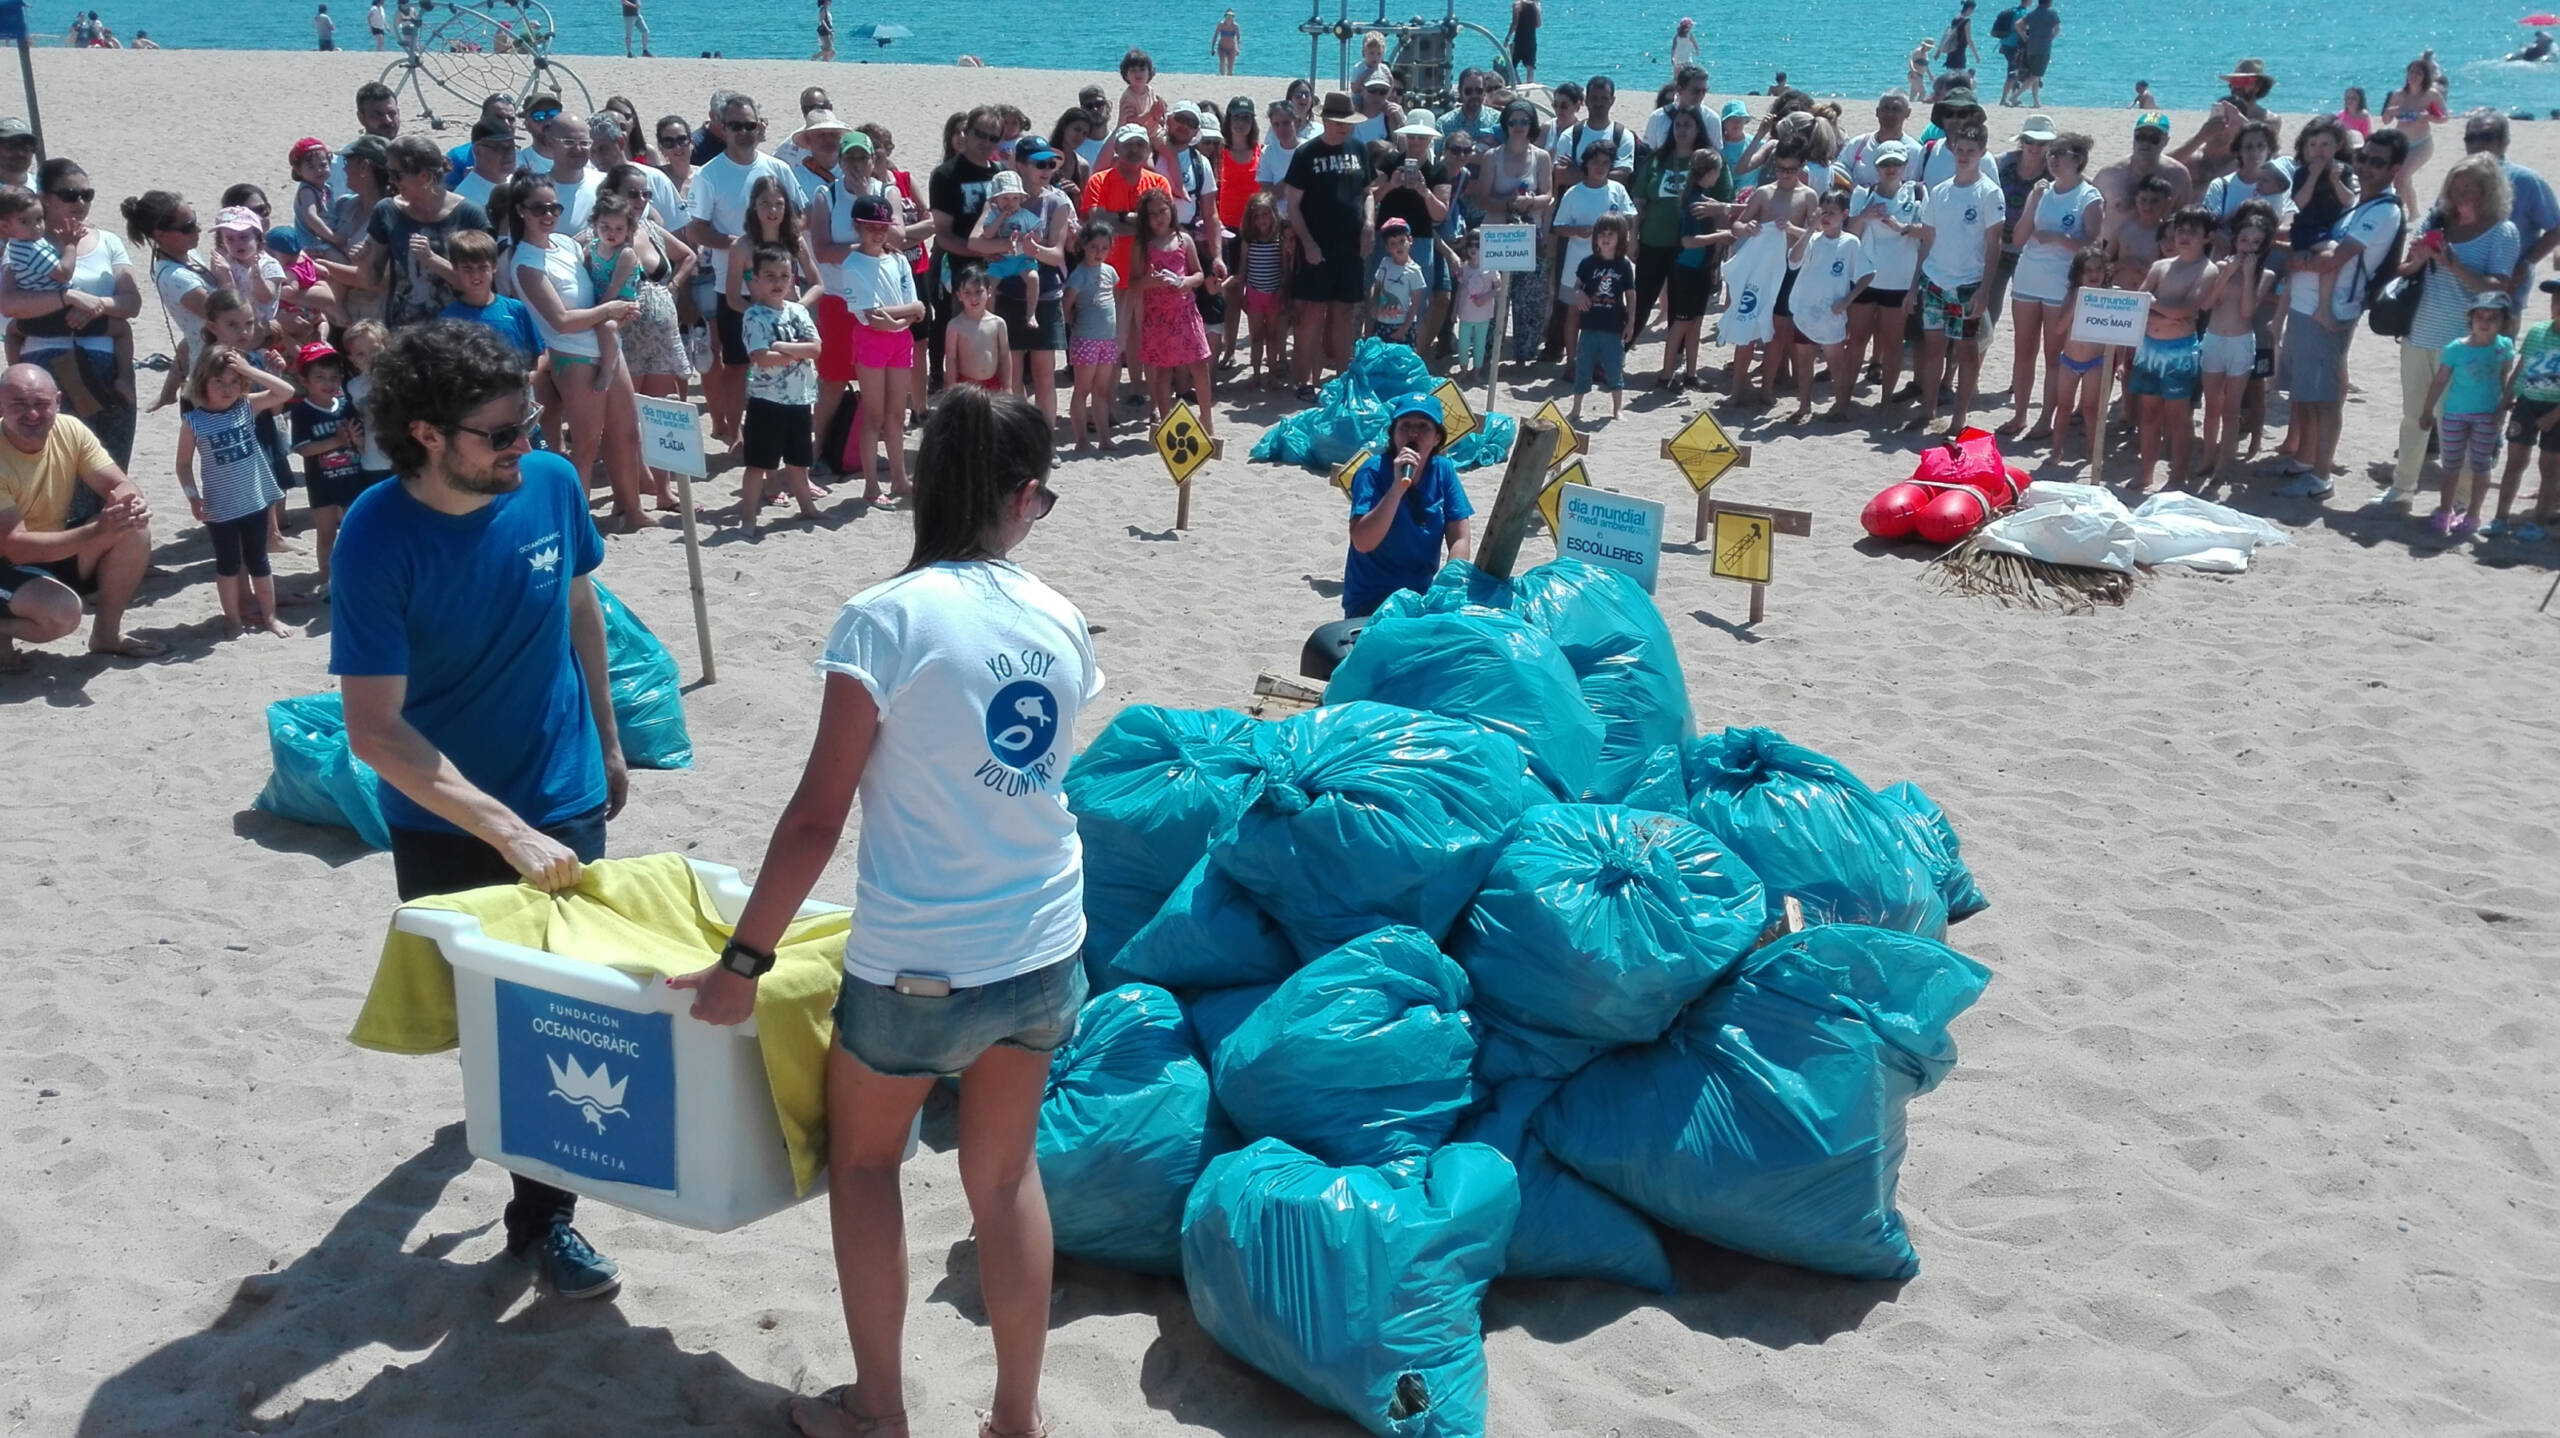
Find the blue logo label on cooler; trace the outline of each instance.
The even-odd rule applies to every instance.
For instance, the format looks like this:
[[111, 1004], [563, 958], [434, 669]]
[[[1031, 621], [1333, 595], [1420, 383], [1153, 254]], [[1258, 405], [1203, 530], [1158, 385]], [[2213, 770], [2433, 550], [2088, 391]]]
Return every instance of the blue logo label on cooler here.
[[573, 1174], [664, 1190], [675, 1186], [675, 1094], [670, 1015], [639, 1013], [577, 1000], [500, 979], [494, 983], [502, 1149], [510, 1154], [546, 1162]]

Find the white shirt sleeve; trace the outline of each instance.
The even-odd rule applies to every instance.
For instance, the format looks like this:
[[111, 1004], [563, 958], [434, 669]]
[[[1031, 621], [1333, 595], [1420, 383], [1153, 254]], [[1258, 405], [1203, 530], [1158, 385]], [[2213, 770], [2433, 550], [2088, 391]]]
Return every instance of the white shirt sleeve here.
[[908, 662], [893, 637], [884, 633], [877, 620], [858, 604], [848, 603], [840, 612], [815, 667], [822, 673], [841, 673], [861, 683], [882, 712], [888, 710], [909, 679]]

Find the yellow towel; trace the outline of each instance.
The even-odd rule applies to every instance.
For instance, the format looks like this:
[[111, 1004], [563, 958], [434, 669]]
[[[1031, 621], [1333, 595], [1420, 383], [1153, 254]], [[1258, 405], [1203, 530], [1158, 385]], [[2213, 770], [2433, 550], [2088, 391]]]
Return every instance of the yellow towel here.
[[[731, 932], [683, 855], [660, 854], [588, 863], [577, 888], [554, 896], [520, 883], [416, 900], [416, 906], [469, 914], [494, 939], [643, 976], [692, 973], [715, 961]], [[755, 1012], [762, 1057], [799, 1192], [805, 1195], [824, 1166], [826, 1149], [824, 1076], [850, 915], [841, 912], [796, 920], [785, 933], [774, 968], [759, 981]], [[393, 929], [387, 934], [369, 993], [349, 1038], [360, 1047], [401, 1054], [437, 1053], [459, 1044], [452, 972], [433, 940]]]

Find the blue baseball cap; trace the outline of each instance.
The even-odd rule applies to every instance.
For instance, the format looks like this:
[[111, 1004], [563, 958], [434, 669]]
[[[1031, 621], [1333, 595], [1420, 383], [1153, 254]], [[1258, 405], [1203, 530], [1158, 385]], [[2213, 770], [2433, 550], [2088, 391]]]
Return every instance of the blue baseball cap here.
[[1408, 415], [1416, 415], [1429, 419], [1439, 433], [1441, 443], [1446, 443], [1445, 418], [1441, 404], [1435, 396], [1428, 394], [1409, 395], [1398, 403], [1391, 413], [1388, 428], [1391, 435], [1396, 423]]

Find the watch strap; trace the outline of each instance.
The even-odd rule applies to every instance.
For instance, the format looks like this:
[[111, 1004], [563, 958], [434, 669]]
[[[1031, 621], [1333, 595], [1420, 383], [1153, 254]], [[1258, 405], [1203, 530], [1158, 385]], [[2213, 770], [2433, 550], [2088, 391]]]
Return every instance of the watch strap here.
[[755, 949], [731, 937], [724, 946], [719, 961], [721, 966], [740, 976], [752, 979], [760, 977], [776, 964], [776, 954]]

